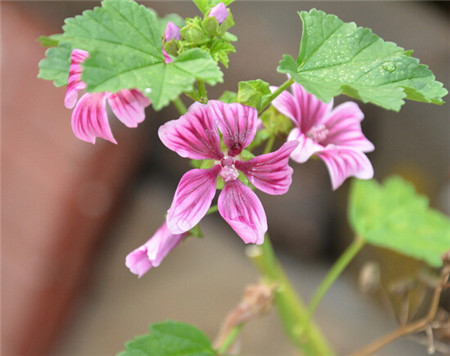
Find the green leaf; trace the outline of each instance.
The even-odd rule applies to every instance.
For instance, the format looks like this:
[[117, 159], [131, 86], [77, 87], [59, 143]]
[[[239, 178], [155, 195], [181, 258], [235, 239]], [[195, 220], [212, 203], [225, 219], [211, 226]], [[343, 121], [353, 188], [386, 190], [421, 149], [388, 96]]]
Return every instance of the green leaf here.
[[39, 66], [39, 71], [38, 78], [49, 80], [53, 81], [55, 86], [59, 87], [67, 84], [70, 65], [71, 48], [70, 45], [62, 43], [59, 47], [52, 47], [46, 50], [46, 58], [40, 61]]
[[170, 321], [157, 323], [150, 326], [150, 334], [139, 336], [125, 344], [126, 351], [121, 352], [118, 356], [213, 356], [217, 354], [213, 349], [210, 342], [203, 332], [188, 324]]
[[422, 260], [435, 267], [440, 267], [442, 263], [440, 257], [446, 250], [450, 249], [450, 221], [448, 217], [428, 207], [428, 201], [426, 197], [417, 194], [411, 184], [399, 177], [394, 176], [386, 180], [382, 186], [375, 181], [354, 180], [351, 187], [349, 210], [349, 221], [355, 232], [368, 243], [393, 250], [411, 257]]
[[87, 85], [86, 91], [102, 92], [107, 91], [116, 92], [122, 89], [136, 88], [140, 90], [151, 99], [153, 108], [158, 111], [183, 92], [192, 90], [195, 80], [202, 80], [211, 85], [221, 82], [223, 74], [209, 54], [198, 49], [188, 51], [179, 56], [171, 63], [165, 64], [161, 46], [161, 31], [156, 13], [133, 1], [125, 0], [104, 0], [101, 7], [86, 11], [80, 16], [66, 20], [64, 40], [70, 43], [72, 47], [87, 50], [90, 55], [83, 63], [83, 70], [82, 79]]
[[268, 83], [262, 80], [258, 79], [259, 80], [243, 81], [239, 82], [238, 87], [238, 95], [237, 93], [238, 102], [245, 105], [251, 106], [255, 108], [259, 111], [261, 108], [261, 106], [265, 100], [271, 93]]
[[236, 103], [237, 101], [237, 93], [230, 91], [227, 90], [222, 93], [222, 95], [217, 99], [225, 103]]
[[210, 49], [210, 53], [213, 59], [217, 61], [220, 61], [227, 69], [228, 67], [229, 60], [228, 58], [228, 54], [236, 52], [235, 48], [232, 44], [227, 41], [220, 39], [214, 41]]
[[327, 102], [336, 96], [342, 93], [365, 102], [369, 102], [387, 109], [398, 111], [406, 99], [437, 104], [443, 104], [442, 97], [446, 95], [447, 91], [440, 82], [435, 81], [435, 77], [426, 65], [420, 64], [418, 59], [411, 57], [411, 53], [391, 42], [385, 42], [368, 28], [357, 27], [353, 22], [345, 23], [334, 15], [328, 15], [321, 11], [313, 9], [308, 12], [303, 11], [299, 13], [303, 23], [303, 29], [300, 50], [297, 60], [285, 54], [278, 68], [278, 72], [287, 73], [298, 83], [304, 86], [307, 91], [315, 95], [320, 99]]
[[59, 42], [63, 35], [61, 34], [53, 34], [55, 35], [45, 36], [40, 36], [38, 39], [42, 46], [47, 47], [53, 47], [58, 46]]

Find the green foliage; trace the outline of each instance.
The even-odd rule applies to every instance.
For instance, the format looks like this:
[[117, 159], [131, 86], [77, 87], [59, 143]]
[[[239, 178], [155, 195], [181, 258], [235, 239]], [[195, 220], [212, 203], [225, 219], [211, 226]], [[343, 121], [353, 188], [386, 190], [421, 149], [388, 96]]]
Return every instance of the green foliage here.
[[264, 103], [266, 98], [272, 94], [269, 87], [269, 83], [259, 79], [257, 80], [243, 81], [239, 82], [238, 87], [238, 95], [237, 93], [238, 102], [245, 105], [251, 106], [255, 108], [259, 111]]
[[217, 354], [213, 349], [210, 342], [203, 332], [188, 324], [170, 321], [157, 323], [150, 326], [150, 333], [145, 335], [139, 336], [125, 344], [126, 351], [119, 353], [118, 356], [213, 356]]
[[206, 15], [209, 10], [213, 7], [222, 2], [227, 6], [234, 2], [236, 0], [193, 0], [195, 4], [201, 12], [205, 15]]
[[40, 36], [38, 39], [42, 46], [47, 47], [51, 47], [58, 46], [60, 40], [62, 36], [62, 34], [53, 34], [55, 35], [45, 36]]
[[382, 186], [372, 180], [365, 181], [361, 180], [354, 180], [351, 189], [349, 209], [349, 221], [355, 232], [368, 243], [393, 250], [417, 259], [422, 260], [435, 267], [440, 267], [442, 263], [440, 257], [446, 250], [450, 249], [450, 221], [448, 217], [428, 207], [428, 201], [426, 197], [417, 194], [411, 184], [399, 177], [394, 176], [386, 180]]
[[426, 65], [420, 64], [418, 59], [411, 57], [411, 53], [391, 42], [385, 42], [368, 28], [357, 27], [353, 22], [345, 23], [334, 15], [328, 15], [321, 11], [313, 9], [308, 12], [303, 11], [299, 13], [303, 23], [303, 30], [299, 54], [297, 60], [288, 55], [284, 55], [278, 68], [278, 72], [287, 73], [298, 83], [304, 86], [307, 91], [315, 95], [320, 99], [327, 102], [336, 96], [342, 93], [365, 102], [369, 102], [387, 109], [398, 111], [406, 99], [437, 104], [444, 103], [441, 98], [447, 94], [441, 83], [436, 81], [433, 74]]
[[[46, 50], [46, 58], [40, 61], [39, 66], [39, 71], [38, 78], [49, 80], [52, 80], [55, 86], [59, 87], [67, 84], [70, 65], [70, 57], [72, 49], [69, 44], [62, 44], [58, 47], [52, 47]], [[46, 43], [50, 43], [49, 37], [42, 40]]]
[[237, 101], [237, 93], [230, 91], [227, 90], [222, 93], [222, 95], [217, 99], [225, 103], [236, 103]]
[[70, 61], [63, 66], [62, 59], [67, 60], [63, 55], [70, 54], [70, 50], [76, 48], [88, 51], [90, 55], [83, 63], [82, 79], [87, 85], [87, 91], [103, 92], [108, 91], [114, 92], [124, 89], [138, 88], [149, 97], [155, 110], [159, 110], [185, 91], [192, 91], [195, 80], [201, 80], [211, 85], [221, 82], [223, 75], [216, 63], [208, 53], [198, 49], [188, 50], [180, 55], [171, 63], [165, 64], [161, 46], [161, 36], [168, 21], [173, 20], [180, 22], [174, 15], [159, 20], [155, 12], [130, 0], [104, 0], [101, 7], [85, 11], [82, 15], [67, 19], [63, 28], [65, 33], [58, 38], [60, 47], [47, 51], [47, 58], [41, 62], [39, 77], [56, 81], [55, 85], [66, 85]]

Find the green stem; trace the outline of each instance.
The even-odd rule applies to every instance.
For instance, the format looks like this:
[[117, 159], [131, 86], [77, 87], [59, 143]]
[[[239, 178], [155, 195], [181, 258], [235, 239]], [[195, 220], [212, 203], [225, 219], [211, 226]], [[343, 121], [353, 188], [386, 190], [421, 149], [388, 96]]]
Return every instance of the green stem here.
[[233, 328], [227, 336], [227, 337], [219, 349], [217, 350], [219, 355], [226, 353], [226, 352], [231, 345], [232, 345], [236, 338], [238, 336], [244, 325], [245, 324], [239, 324]]
[[323, 297], [334, 282], [355, 256], [361, 249], [364, 245], [364, 241], [361, 237], [356, 237], [339, 258], [331, 268], [317, 289], [310, 302], [308, 308], [308, 319], [311, 319], [318, 305]]
[[293, 79], [291, 78], [278, 87], [266, 100], [265, 100], [263, 105], [261, 107], [258, 114], [262, 113], [271, 103], [276, 97], [277, 97], [285, 90], [294, 83]]
[[210, 207], [207, 212], [206, 215], [213, 213], [218, 211], [218, 205], [214, 205]]
[[263, 154], [265, 154], [271, 152], [275, 139], [275, 136], [270, 136], [267, 142], [265, 149], [264, 148]]
[[295, 290], [275, 256], [268, 235], [266, 234], [264, 243], [260, 246], [252, 246], [247, 255], [252, 259], [266, 283], [277, 286], [274, 293], [274, 298], [281, 320], [284, 325], [286, 333], [297, 348], [303, 352], [305, 356], [331, 356], [335, 354], [322, 334], [318, 326], [313, 322], [308, 322], [308, 311], [304, 303], [297, 294]]
[[179, 97], [178, 97], [172, 101], [174, 105], [181, 115], [184, 115], [186, 113], [187, 109], [186, 107]]
[[197, 88], [200, 96], [200, 100], [199, 101], [203, 103], [207, 103], [208, 101], [207, 93], [206, 89], [205, 82], [201, 80], [198, 80], [197, 83]]

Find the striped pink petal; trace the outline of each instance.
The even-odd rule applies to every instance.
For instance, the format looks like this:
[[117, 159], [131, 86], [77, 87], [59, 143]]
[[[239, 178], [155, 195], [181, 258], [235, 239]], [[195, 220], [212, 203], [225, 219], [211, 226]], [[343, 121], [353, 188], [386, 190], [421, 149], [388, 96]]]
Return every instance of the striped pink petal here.
[[220, 149], [220, 139], [216, 124], [211, 115], [207, 105], [195, 103], [189, 109], [187, 113], [176, 120], [169, 121], [160, 127], [158, 131], [159, 136], [164, 145], [181, 156], [193, 159], [214, 159], [219, 160], [224, 156]]
[[210, 169], [193, 169], [184, 174], [180, 181], [175, 193], [173, 201], [167, 215], [167, 225], [170, 231], [175, 234], [186, 232], [195, 226], [203, 218], [210, 206], [215, 194], [216, 188], [216, 180], [221, 167], [217, 165]]
[[359, 151], [349, 148], [329, 145], [317, 155], [325, 162], [330, 175], [333, 190], [335, 190], [349, 177], [354, 176], [360, 179], [371, 179], [374, 173], [373, 168], [371, 163], [365, 154]]
[[131, 272], [135, 274], [140, 278], [153, 267], [158, 267], [162, 261], [188, 234], [187, 232], [182, 234], [172, 234], [165, 223], [164, 223], [148, 241], [144, 244], [127, 255], [125, 264], [129, 268]]
[[287, 138], [288, 141], [294, 141], [298, 142], [298, 146], [294, 150], [291, 155], [291, 158], [295, 161], [299, 163], [303, 163], [307, 161], [312, 155], [323, 150], [323, 146], [322, 146], [304, 134], [300, 132], [299, 128], [293, 128]]
[[107, 116], [106, 103], [107, 93], [86, 93], [81, 97], [72, 113], [72, 126], [75, 136], [80, 139], [91, 143], [95, 143], [96, 137], [100, 137], [113, 143], [117, 143], [112, 134]]
[[215, 101], [213, 100], [208, 102], [208, 106], [211, 112], [211, 116], [213, 117], [223, 136], [223, 140], [228, 148], [228, 154], [233, 157], [237, 155], [254, 140], [257, 129], [257, 120], [258, 114], [255, 108], [236, 103], [227, 104], [220, 101]]
[[292, 177], [293, 169], [288, 164], [289, 158], [292, 152], [298, 144], [296, 141], [290, 141], [283, 144], [281, 148], [276, 151], [266, 154], [258, 156], [246, 162], [236, 161], [236, 168], [244, 172], [250, 181], [255, 187], [268, 194], [275, 195], [285, 194], [288, 190], [292, 181]]
[[69, 71], [68, 83], [64, 101], [65, 107], [70, 109], [74, 107], [76, 102], [78, 98], [78, 91], [82, 90], [86, 88], [86, 84], [81, 81], [81, 77], [82, 69], [81, 63], [89, 56], [88, 52], [78, 49], [74, 49], [71, 54], [71, 63]]
[[145, 119], [145, 108], [150, 105], [150, 101], [139, 91], [135, 89], [129, 90], [125, 89], [108, 95], [108, 102], [113, 112], [122, 123], [129, 127], [135, 127]]
[[321, 123], [328, 129], [327, 137], [320, 143], [323, 145], [331, 144], [350, 147], [365, 152], [374, 151], [374, 145], [366, 138], [362, 132], [361, 125], [364, 115], [356, 103], [352, 102], [346, 102], [334, 108], [328, 115], [326, 115]]
[[218, 209], [220, 214], [233, 229], [242, 239], [246, 243], [262, 244], [264, 240], [264, 235], [267, 230], [267, 220], [264, 209], [259, 199], [251, 189], [238, 180], [234, 180], [226, 183], [224, 188], [220, 194], [218, 200]]

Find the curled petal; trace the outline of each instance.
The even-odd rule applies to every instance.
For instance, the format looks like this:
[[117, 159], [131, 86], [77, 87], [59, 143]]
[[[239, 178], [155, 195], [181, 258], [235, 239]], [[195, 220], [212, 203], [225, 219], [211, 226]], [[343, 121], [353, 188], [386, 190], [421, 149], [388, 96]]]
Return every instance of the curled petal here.
[[85, 93], [78, 102], [72, 114], [72, 126], [75, 136], [80, 139], [91, 143], [95, 143], [96, 137], [100, 137], [113, 143], [117, 143], [112, 134], [107, 116], [106, 103], [107, 93]]
[[153, 267], [158, 267], [162, 261], [169, 253], [173, 249], [188, 235], [188, 233], [178, 234], [173, 234], [172, 235], [165, 222], [147, 242], [127, 255], [125, 264], [129, 268], [131, 272], [141, 277]]
[[170, 21], [169, 21], [166, 27], [164, 34], [164, 38], [166, 42], [168, 42], [172, 40], [172, 39], [179, 40], [181, 39], [180, 30], [180, 28], [174, 23]]
[[[281, 94], [272, 101], [272, 105], [281, 113], [289, 118], [299, 127], [300, 123], [300, 108], [293, 95], [287, 91], [283, 91]], [[271, 91], [274, 92], [278, 87], [270, 87]]]
[[219, 160], [224, 156], [220, 150], [220, 139], [215, 121], [211, 119], [210, 112], [205, 104], [194, 103], [189, 109], [187, 113], [176, 120], [169, 121], [160, 127], [158, 131], [159, 136], [164, 145], [181, 156], [193, 159], [214, 159]]
[[371, 179], [374, 173], [373, 168], [371, 163], [365, 154], [359, 151], [349, 148], [329, 145], [327, 148], [318, 154], [321, 159], [325, 162], [330, 175], [333, 190], [335, 190], [343, 183], [345, 179], [351, 176], [354, 176], [360, 179]]
[[267, 230], [267, 220], [265, 212], [261, 202], [254, 192], [247, 186], [238, 180], [234, 180], [226, 183], [224, 188], [220, 194], [218, 200], [218, 209], [220, 214], [233, 229], [242, 239], [246, 243], [262, 244], [264, 240], [264, 235]]
[[211, 17], [216, 17], [218, 23], [221, 24], [223, 23], [228, 16], [229, 15], [226, 6], [223, 2], [221, 2], [212, 8], [211, 9], [208, 16]]
[[229, 150], [228, 153], [231, 156], [236, 156], [253, 141], [256, 133], [258, 121], [257, 120], [257, 111], [255, 108], [236, 103], [227, 104], [220, 101], [211, 100], [208, 104], [213, 117], [223, 136], [224, 141]]
[[145, 107], [150, 106], [150, 101], [139, 91], [135, 89], [129, 90], [125, 89], [115, 93], [109, 94], [108, 98], [108, 102], [113, 112], [122, 123], [129, 127], [135, 127], [145, 119]]
[[175, 234], [186, 232], [192, 228], [203, 218], [210, 206], [215, 194], [216, 188], [216, 180], [221, 167], [217, 165], [210, 169], [193, 169], [184, 174], [180, 181], [175, 193], [173, 201], [167, 215], [167, 225], [170, 231]]
[[78, 49], [74, 49], [71, 54], [71, 65], [70, 65], [68, 81], [67, 89], [64, 101], [65, 106], [70, 109], [74, 107], [76, 102], [78, 98], [78, 91], [82, 90], [86, 88], [86, 84], [81, 81], [82, 68], [81, 63], [90, 55], [86, 51]]
[[346, 146], [366, 152], [373, 151], [375, 146], [366, 138], [362, 132], [361, 125], [364, 115], [356, 103], [352, 102], [345, 102], [332, 110], [329, 114], [325, 116], [322, 122], [328, 130], [327, 137], [321, 143], [325, 146], [328, 144], [332, 144], [342, 146]]
[[285, 142], [281, 148], [274, 152], [258, 156], [246, 162], [236, 161], [236, 168], [244, 172], [252, 184], [257, 188], [268, 194], [275, 195], [280, 195], [286, 193], [288, 190], [292, 181], [292, 177], [293, 169], [288, 164], [289, 158], [292, 152], [299, 143], [295, 141]]
[[294, 128], [288, 136], [287, 141], [295, 141], [299, 143], [292, 153], [291, 158], [295, 161], [299, 163], [303, 163], [307, 161], [312, 155], [323, 150], [323, 146], [322, 146], [304, 134], [300, 132], [299, 128]]

